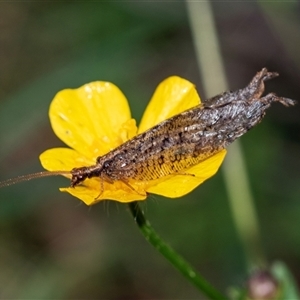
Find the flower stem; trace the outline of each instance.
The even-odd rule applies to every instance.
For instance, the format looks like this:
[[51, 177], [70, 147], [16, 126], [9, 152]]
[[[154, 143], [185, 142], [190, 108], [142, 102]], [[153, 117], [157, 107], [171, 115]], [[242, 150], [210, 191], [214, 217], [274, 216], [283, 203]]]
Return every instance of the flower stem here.
[[[238, 140], [229, 147], [230, 148], [223, 166], [224, 176], [233, 218], [239, 237], [244, 249], [246, 265], [250, 268], [258, 265], [262, 267], [266, 266], [266, 261], [261, 241], [260, 230], [258, 219], [250, 186], [242, 149]], [[186, 0], [188, 14], [195, 46], [199, 69], [203, 79], [203, 86], [207, 97], [211, 97], [218, 92], [229, 90], [225, 74], [225, 69], [223, 63], [219, 41], [214, 19], [211, 1], [207, 0], [197, 1], [190, 1]]]
[[129, 203], [129, 207], [137, 225], [148, 242], [152, 245], [183, 275], [193, 284], [205, 295], [210, 299], [214, 299], [216, 300], [223, 299], [228, 299], [218, 291], [199, 274], [198, 274], [196, 270], [177, 253], [159, 237], [152, 227], [149, 222], [145, 217], [138, 203], [137, 202]]

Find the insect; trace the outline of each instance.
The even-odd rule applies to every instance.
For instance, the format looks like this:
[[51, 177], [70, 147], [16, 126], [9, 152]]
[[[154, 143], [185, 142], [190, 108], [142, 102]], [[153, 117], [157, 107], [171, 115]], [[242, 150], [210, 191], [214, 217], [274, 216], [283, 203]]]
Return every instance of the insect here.
[[297, 101], [288, 98], [280, 97], [273, 93], [262, 96], [265, 88], [264, 82], [279, 75], [275, 72], [270, 72], [265, 68], [258, 72], [245, 88], [234, 91], [225, 92], [207, 100], [199, 105], [187, 110], [164, 121], [131, 139], [103, 156], [98, 157], [94, 165], [75, 168], [69, 171], [47, 171], [26, 175], [0, 182], [0, 187], [8, 186], [19, 182], [36, 178], [59, 175], [71, 175], [71, 188], [83, 183], [86, 178], [98, 177], [102, 181], [112, 183], [120, 180], [130, 187], [129, 180], [142, 181], [149, 181], [175, 174], [184, 174], [185, 170], [203, 161], [226, 147], [260, 122], [273, 102], [279, 102], [286, 106], [293, 106]]

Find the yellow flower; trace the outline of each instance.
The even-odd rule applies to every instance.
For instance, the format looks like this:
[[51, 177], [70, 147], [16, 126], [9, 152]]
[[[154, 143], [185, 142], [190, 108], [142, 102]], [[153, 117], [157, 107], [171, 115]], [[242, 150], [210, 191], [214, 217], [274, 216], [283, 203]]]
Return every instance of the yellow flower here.
[[[122, 92], [112, 83], [99, 81], [87, 84], [77, 89], [68, 89], [60, 91], [53, 100], [50, 106], [49, 114], [52, 127], [55, 133], [69, 148], [59, 148], [49, 149], [40, 155], [41, 164], [46, 169], [50, 171], [64, 170], [69, 171], [74, 168], [85, 166], [94, 165], [97, 157], [102, 156], [133, 137], [137, 134], [143, 132], [164, 120], [199, 104], [200, 99], [193, 84], [186, 80], [179, 77], [174, 76], [166, 79], [158, 86], [145, 112], [138, 130], [135, 120], [131, 118], [130, 110], [126, 99]], [[183, 196], [191, 191], [204, 181], [216, 173], [225, 156], [227, 150], [223, 150], [198, 164], [184, 171], [185, 174], [192, 174], [196, 176], [180, 174], [170, 175], [156, 180], [145, 182], [130, 182], [130, 186], [120, 181], [112, 182], [100, 182], [100, 178], [87, 179], [80, 185], [73, 188], [61, 188], [60, 191], [65, 191], [82, 200], [89, 206], [101, 200], [108, 199], [123, 202], [129, 202], [137, 200], [145, 200], [148, 192], [172, 198]]]

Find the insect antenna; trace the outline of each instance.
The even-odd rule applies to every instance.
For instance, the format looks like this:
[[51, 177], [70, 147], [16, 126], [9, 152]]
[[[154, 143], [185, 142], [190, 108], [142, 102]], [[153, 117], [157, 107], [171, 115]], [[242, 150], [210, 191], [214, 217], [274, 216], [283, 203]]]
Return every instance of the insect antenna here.
[[24, 181], [28, 181], [34, 179], [45, 177], [63, 175], [69, 175], [72, 173], [69, 171], [43, 171], [41, 172], [33, 173], [25, 175], [23, 175], [13, 178], [8, 179], [0, 182], [0, 188], [1, 188], [16, 184]]

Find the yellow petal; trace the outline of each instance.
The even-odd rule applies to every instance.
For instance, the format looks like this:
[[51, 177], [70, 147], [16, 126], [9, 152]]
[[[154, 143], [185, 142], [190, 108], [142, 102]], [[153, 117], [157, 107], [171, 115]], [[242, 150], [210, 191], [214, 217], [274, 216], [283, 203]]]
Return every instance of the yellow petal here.
[[81, 154], [89, 158], [95, 158], [108, 152], [119, 145], [123, 142], [119, 135], [123, 125], [131, 119], [130, 110], [126, 99], [122, 92], [112, 83], [99, 81], [87, 84], [77, 89], [67, 89], [60, 92], [56, 95], [51, 104], [49, 114], [52, 127], [57, 136], [70, 147], [76, 150]]
[[136, 191], [130, 188], [121, 182], [116, 182], [112, 184], [103, 181], [103, 191], [101, 191], [101, 182], [99, 178], [91, 178], [93, 179], [88, 179], [84, 181], [84, 185], [77, 186], [74, 188], [60, 188], [61, 191], [70, 193], [72, 195], [80, 199], [87, 205], [92, 205], [97, 203], [103, 200], [113, 200], [124, 203], [141, 200], [145, 200], [147, 197], [147, 193], [141, 194], [137, 193]]
[[203, 182], [215, 174], [218, 170], [223, 161], [226, 154], [226, 150], [225, 149], [209, 158], [195, 166], [192, 167], [182, 172], [188, 174], [192, 174], [195, 176], [187, 175], [176, 175], [166, 178], [166, 180], [162, 180], [155, 185], [147, 188], [147, 192], [162, 195], [166, 197], [175, 198], [180, 197], [190, 192]]
[[51, 171], [69, 171], [76, 167], [88, 166], [94, 164], [95, 162], [83, 156], [76, 151], [72, 149], [64, 148], [55, 148], [44, 151], [39, 157], [42, 165], [46, 170]]
[[194, 84], [184, 79], [177, 76], [173, 76], [168, 78], [161, 82], [155, 91], [150, 102], [147, 107], [144, 114], [140, 124], [138, 132], [141, 133], [161, 122], [171, 117], [184, 111], [201, 103], [200, 98], [195, 88]]

